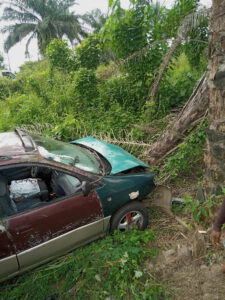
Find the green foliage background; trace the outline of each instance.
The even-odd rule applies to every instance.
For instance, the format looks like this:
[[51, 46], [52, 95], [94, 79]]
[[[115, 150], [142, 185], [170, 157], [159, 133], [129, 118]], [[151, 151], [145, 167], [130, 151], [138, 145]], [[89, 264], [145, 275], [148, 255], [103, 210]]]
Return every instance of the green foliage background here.
[[[130, 8], [126, 10], [122, 9], [119, 0], [109, 1], [110, 9], [110, 14], [105, 24], [99, 32], [90, 35], [79, 45], [72, 49], [65, 40], [53, 39], [46, 49], [47, 57], [40, 62], [28, 62], [22, 67], [15, 80], [0, 78], [0, 131], [10, 130], [17, 126], [35, 125], [42, 128], [43, 133], [67, 141], [83, 136], [92, 135], [107, 135], [119, 139], [126, 138], [127, 132], [131, 132], [134, 140], [149, 143], [152, 137], [136, 128], [142, 126], [155, 127], [155, 121], [161, 120], [175, 110], [179, 110], [191, 95], [194, 87], [204, 71], [207, 62], [205, 54], [206, 45], [195, 42], [182, 44], [177, 51], [162, 80], [157, 98], [157, 102], [152, 105], [147, 100], [148, 92], [158, 73], [158, 69], [162, 60], [170, 45], [167, 39], [176, 38], [177, 29], [183, 17], [195, 9], [198, 4], [198, 0], [176, 0], [173, 8], [169, 10], [163, 6], [144, 0], [130, 1]], [[191, 32], [191, 37], [207, 40], [207, 24], [205, 20], [199, 28]], [[195, 58], [196, 52], [201, 64], [197, 64]], [[145, 48], [153, 43], [153, 46]]]

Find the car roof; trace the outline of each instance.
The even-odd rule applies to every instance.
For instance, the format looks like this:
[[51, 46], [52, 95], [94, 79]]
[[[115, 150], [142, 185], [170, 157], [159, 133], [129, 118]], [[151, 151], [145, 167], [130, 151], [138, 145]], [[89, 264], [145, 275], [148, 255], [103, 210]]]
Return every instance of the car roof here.
[[29, 154], [27, 153], [32, 151], [36, 150], [34, 145], [31, 139], [28, 135], [23, 132], [19, 130], [15, 130], [15, 132], [12, 132], [0, 133], [0, 156], [13, 156], [25, 154]]

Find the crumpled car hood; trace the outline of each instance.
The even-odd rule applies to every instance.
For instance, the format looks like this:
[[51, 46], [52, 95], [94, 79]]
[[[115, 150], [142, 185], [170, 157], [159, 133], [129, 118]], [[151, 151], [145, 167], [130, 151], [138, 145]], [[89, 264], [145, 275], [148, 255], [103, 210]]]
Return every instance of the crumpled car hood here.
[[77, 144], [81, 144], [95, 150], [107, 159], [111, 165], [112, 169], [110, 174], [115, 174], [138, 166], [142, 166], [146, 168], [150, 168], [149, 166], [140, 160], [130, 154], [121, 148], [117, 146], [113, 145], [97, 139], [93, 137], [88, 137], [84, 138], [72, 141], [71, 143]]

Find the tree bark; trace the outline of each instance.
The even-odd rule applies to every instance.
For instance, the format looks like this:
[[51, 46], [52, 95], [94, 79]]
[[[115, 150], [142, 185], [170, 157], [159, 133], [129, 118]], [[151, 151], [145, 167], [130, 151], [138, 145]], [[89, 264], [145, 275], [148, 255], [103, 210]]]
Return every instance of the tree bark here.
[[158, 139], [150, 148], [147, 153], [149, 160], [150, 165], [153, 166], [157, 164], [161, 161], [170, 153], [172, 149], [176, 147], [179, 142], [184, 136], [187, 131], [190, 127], [195, 125], [197, 120], [203, 117], [208, 107], [208, 98], [207, 73], [205, 73], [201, 79], [198, 85], [185, 105], [175, 121], [173, 123]]
[[207, 195], [214, 194], [220, 194], [222, 186], [225, 186], [225, 0], [213, 0], [210, 35], [209, 54], [210, 59], [209, 64], [209, 69], [210, 71], [208, 84], [209, 86], [209, 113], [208, 117], [209, 125], [207, 132], [207, 151], [204, 158], [205, 160], [206, 168], [204, 181], [205, 189]]

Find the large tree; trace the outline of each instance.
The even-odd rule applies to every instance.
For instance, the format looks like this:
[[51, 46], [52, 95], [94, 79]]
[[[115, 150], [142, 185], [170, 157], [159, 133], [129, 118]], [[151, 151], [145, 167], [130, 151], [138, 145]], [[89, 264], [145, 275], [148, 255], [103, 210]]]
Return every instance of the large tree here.
[[221, 192], [221, 188], [225, 185], [225, 0], [213, 0], [211, 19], [209, 55], [210, 59], [209, 64], [209, 68], [210, 72], [208, 86], [209, 84], [209, 105], [208, 116], [209, 126], [207, 132], [207, 151], [205, 157], [206, 168], [205, 179], [206, 190], [207, 194], [217, 194]]
[[[184, 132], [186, 132], [189, 126], [195, 124], [204, 114], [208, 107], [208, 121], [209, 125], [207, 131], [207, 146], [205, 156], [205, 163], [206, 167], [204, 179], [204, 185], [207, 196], [214, 194], [221, 194], [222, 187], [225, 187], [225, 0], [213, 0], [211, 16], [211, 21], [209, 38], [209, 66], [208, 64], [209, 74], [208, 79], [204, 76], [190, 99], [182, 110], [178, 118], [164, 133], [150, 149], [148, 153], [151, 163], [156, 164], [175, 149], [177, 144]], [[206, 79], [208, 83], [208, 89], [206, 83]]]
[[53, 38], [61, 38], [65, 35], [72, 42], [75, 40], [80, 41], [82, 37], [86, 36], [85, 32], [82, 28], [79, 22], [78, 16], [69, 10], [76, 2], [73, 0], [9, 0], [7, 5], [4, 9], [2, 19], [5, 23], [5, 21], [14, 23], [11, 25], [5, 25], [2, 30], [4, 33], [8, 33], [8, 36], [5, 42], [4, 47], [7, 52], [13, 46], [24, 38], [29, 36], [26, 47], [28, 50], [29, 43], [33, 38], [37, 38], [40, 52], [44, 55], [46, 47]]

